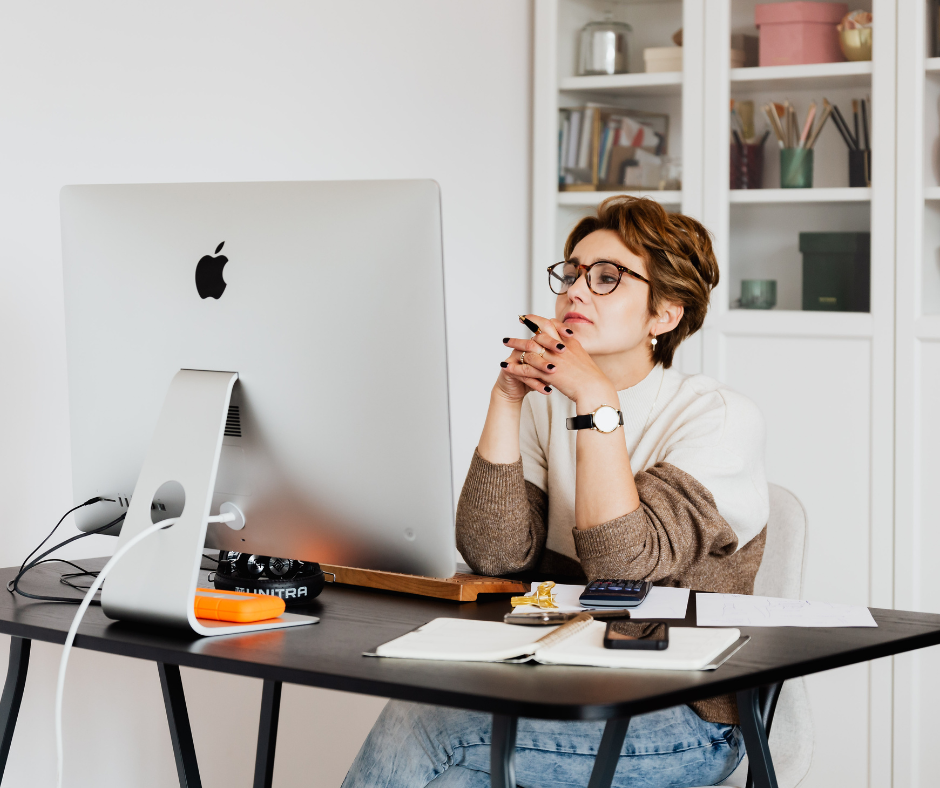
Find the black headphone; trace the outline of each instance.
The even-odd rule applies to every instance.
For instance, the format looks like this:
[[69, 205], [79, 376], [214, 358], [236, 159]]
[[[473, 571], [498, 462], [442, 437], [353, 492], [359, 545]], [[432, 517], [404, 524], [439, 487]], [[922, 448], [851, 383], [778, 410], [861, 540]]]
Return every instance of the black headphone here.
[[273, 595], [282, 598], [288, 607], [306, 604], [321, 593], [325, 583], [325, 574], [318, 563], [221, 550], [213, 583], [216, 589]]

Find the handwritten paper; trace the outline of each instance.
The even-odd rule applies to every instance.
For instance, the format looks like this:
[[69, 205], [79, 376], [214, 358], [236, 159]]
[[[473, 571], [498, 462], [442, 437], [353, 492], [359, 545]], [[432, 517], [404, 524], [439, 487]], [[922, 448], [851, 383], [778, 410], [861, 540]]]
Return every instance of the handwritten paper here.
[[737, 627], [742, 626], [787, 627], [878, 627], [867, 607], [831, 603], [745, 595], [696, 593], [697, 626]]
[[[685, 618], [689, 597], [690, 589], [654, 586], [641, 604], [630, 609], [630, 619], [642, 620], [679, 619]], [[560, 613], [581, 612], [587, 609], [580, 604], [579, 597], [586, 586], [557, 584], [552, 590], [556, 593], [554, 597]], [[522, 606], [514, 609], [513, 615], [522, 615], [536, 611], [535, 607]], [[533, 596], [539, 583], [532, 583], [532, 591], [526, 596]]]

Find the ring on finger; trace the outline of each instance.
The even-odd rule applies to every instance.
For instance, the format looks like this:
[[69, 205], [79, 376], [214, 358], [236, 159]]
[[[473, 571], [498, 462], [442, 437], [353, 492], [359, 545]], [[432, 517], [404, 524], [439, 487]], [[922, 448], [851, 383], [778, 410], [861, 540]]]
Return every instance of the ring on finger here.
[[521, 355], [519, 363], [522, 365], [526, 364], [525, 359], [526, 351], [523, 351]]

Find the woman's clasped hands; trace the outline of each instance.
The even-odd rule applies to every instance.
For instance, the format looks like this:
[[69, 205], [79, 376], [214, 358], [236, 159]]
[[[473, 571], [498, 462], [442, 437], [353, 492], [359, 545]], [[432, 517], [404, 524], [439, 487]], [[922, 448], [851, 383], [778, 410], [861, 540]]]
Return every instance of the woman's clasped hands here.
[[520, 400], [530, 391], [539, 391], [547, 396], [555, 388], [574, 402], [589, 390], [610, 387], [609, 381], [567, 327], [560, 321], [535, 315], [526, 315], [527, 320], [539, 327], [539, 333], [529, 339], [504, 338], [502, 343], [513, 351], [501, 364], [502, 369], [496, 387], [507, 399]]

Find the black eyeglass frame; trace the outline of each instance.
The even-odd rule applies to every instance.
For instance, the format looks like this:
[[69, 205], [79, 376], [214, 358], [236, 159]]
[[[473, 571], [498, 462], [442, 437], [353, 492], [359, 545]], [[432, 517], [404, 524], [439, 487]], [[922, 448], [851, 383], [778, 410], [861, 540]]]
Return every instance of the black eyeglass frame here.
[[[626, 273], [635, 278], [649, 285], [651, 281], [629, 268], [613, 261], [607, 260], [599, 260], [589, 265], [577, 265], [577, 271], [584, 270], [587, 284], [593, 294], [599, 296], [605, 296], [614, 292], [620, 284], [623, 274]], [[615, 266], [619, 273], [618, 281], [612, 289], [606, 293], [596, 293], [591, 285], [590, 274], [590, 269], [601, 263]], [[552, 287], [552, 277], [562, 279], [552, 272], [559, 266], [574, 264], [569, 261], [561, 261], [547, 268], [549, 279], [550, 290], [555, 294], [560, 295], [564, 293], [556, 293]], [[567, 292], [570, 287], [563, 292]]]

